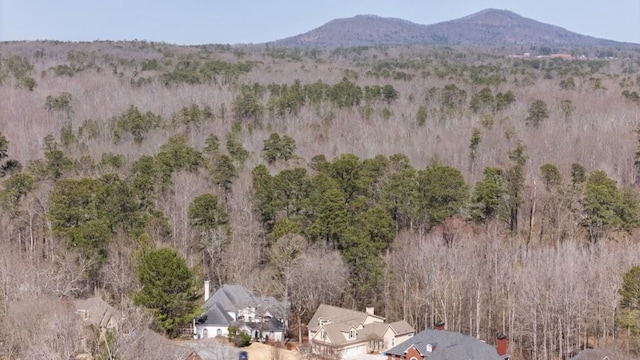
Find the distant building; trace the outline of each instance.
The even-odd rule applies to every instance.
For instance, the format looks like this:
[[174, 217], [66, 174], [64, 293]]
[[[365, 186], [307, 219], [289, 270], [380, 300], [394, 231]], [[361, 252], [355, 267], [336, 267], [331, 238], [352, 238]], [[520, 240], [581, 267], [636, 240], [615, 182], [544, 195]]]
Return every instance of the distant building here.
[[212, 338], [218, 336], [228, 336], [228, 327], [233, 326], [248, 333], [255, 339], [268, 339], [274, 341], [283, 341], [287, 324], [286, 313], [286, 305], [270, 296], [256, 296], [240, 285], [225, 284], [209, 297], [208, 282], [205, 282], [205, 301], [204, 305], [205, 313], [194, 320], [194, 335], [199, 338]]
[[497, 338], [497, 344], [495, 347], [477, 339], [457, 332], [445, 331], [443, 324], [435, 329], [428, 329], [421, 332], [385, 352], [388, 360], [505, 360], [511, 358], [507, 353], [507, 338], [503, 336]]
[[415, 330], [404, 320], [391, 323], [383, 322], [385, 318], [375, 315], [373, 307], [367, 308], [366, 312], [362, 312], [321, 304], [308, 324], [309, 340], [313, 354], [329, 356], [342, 359], [370, 353], [381, 353], [385, 350], [413, 336]]

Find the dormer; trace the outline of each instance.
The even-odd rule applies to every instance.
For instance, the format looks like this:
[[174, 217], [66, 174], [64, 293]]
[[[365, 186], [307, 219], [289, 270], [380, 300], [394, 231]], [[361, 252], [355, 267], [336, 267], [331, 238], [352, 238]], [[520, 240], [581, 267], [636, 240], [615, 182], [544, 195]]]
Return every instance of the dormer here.
[[349, 331], [348, 340], [355, 340], [356, 338], [356, 333], [357, 333], [355, 328], [351, 328]]

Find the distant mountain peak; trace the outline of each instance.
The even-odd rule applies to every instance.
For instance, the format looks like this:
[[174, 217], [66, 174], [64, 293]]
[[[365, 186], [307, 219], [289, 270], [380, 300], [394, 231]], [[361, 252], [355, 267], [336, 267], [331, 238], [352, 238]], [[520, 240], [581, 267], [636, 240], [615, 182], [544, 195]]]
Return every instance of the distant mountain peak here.
[[512, 16], [521, 17], [521, 16], [509, 10], [504, 9], [488, 8], [466, 16], [461, 18], [461, 19], [474, 17], [478, 16], [489, 15], [500, 14], [498, 15]]
[[606, 46], [624, 46], [629, 44], [595, 38], [571, 32], [558, 26], [543, 23], [521, 16], [509, 10], [489, 8], [460, 18], [429, 25], [421, 25], [403, 19], [386, 17], [370, 14], [358, 15], [348, 18], [334, 19], [317, 28], [302, 34], [273, 42], [274, 45], [288, 47], [305, 47], [328, 48], [360, 46], [398, 45], [422, 44], [429, 45], [450, 45], [492, 47], [545, 46], [560, 48]]

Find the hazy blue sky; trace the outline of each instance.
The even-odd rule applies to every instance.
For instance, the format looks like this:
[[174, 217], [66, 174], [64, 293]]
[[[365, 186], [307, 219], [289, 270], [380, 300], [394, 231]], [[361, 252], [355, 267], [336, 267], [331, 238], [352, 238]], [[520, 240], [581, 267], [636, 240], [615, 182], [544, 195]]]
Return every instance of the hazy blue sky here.
[[209, 0], [0, 0], [0, 41], [53, 39], [66, 41], [119, 40], [137, 39], [181, 44], [236, 43], [259, 43], [296, 35], [317, 27], [335, 18], [350, 17], [359, 14], [373, 14], [386, 17], [397, 17], [421, 24], [429, 24], [461, 17], [488, 8], [506, 9], [539, 21], [560, 26], [575, 32], [613, 40], [640, 43], [640, 0], [448, 0], [444, 1], [426, 0], [230, 0], [223, 1]]

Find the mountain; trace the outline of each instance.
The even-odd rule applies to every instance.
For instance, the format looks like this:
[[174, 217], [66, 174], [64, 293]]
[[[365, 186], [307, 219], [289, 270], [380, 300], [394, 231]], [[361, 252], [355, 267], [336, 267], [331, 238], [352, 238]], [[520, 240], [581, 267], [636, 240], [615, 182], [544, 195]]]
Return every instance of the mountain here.
[[572, 32], [561, 27], [544, 23], [524, 17], [507, 10], [487, 9], [459, 19], [434, 24], [427, 27], [433, 39], [437, 39], [441, 44], [454, 45], [501, 46], [522, 46], [578, 47], [617, 46], [625, 44], [616, 41], [601, 39]]
[[275, 41], [269, 44], [285, 47], [305, 47], [330, 48], [360, 46], [427, 44], [428, 45], [451, 45], [488, 47], [519, 46], [543, 46], [568, 48], [577, 47], [598, 47], [627, 46], [631, 44], [602, 39], [579, 34], [554, 25], [547, 24], [521, 16], [508, 10], [488, 9], [457, 19], [429, 25], [423, 25], [396, 18], [388, 18], [371, 15], [358, 15], [350, 18], [336, 19], [306, 33]]
[[387, 18], [374, 15], [358, 15], [350, 18], [335, 19], [315, 29], [303, 34], [275, 41], [274, 45], [289, 47], [306, 47], [329, 48], [359, 46], [409, 44], [424, 43], [430, 33], [427, 26], [396, 18]]

